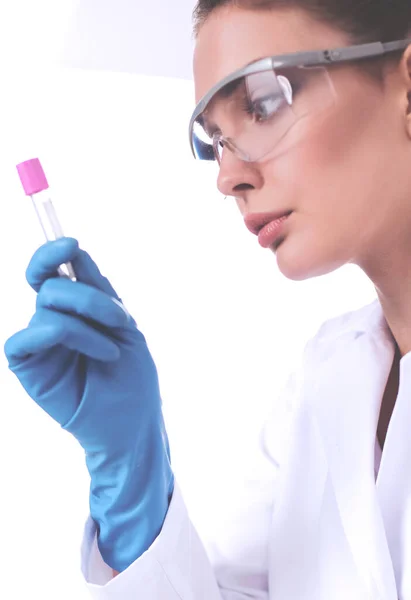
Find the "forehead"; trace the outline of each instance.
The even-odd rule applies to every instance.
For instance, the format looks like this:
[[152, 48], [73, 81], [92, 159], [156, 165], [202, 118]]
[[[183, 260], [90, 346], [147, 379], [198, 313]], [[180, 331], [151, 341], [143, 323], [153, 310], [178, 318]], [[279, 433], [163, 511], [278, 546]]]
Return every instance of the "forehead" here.
[[215, 10], [201, 28], [196, 41], [194, 56], [194, 77], [197, 102], [219, 81], [236, 70], [255, 60], [268, 56], [293, 52], [315, 50], [349, 45], [349, 41], [344, 33], [314, 19], [301, 9], [248, 10], [229, 5]]

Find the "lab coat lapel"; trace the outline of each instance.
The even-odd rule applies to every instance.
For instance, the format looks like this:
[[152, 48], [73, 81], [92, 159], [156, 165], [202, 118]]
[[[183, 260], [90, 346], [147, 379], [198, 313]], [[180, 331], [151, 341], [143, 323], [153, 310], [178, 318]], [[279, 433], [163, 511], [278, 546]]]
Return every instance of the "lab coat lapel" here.
[[387, 536], [400, 599], [411, 599], [411, 575], [410, 571], [411, 543], [411, 468], [410, 464], [411, 450], [411, 352], [401, 359], [400, 364], [399, 390], [395, 406], [387, 433], [377, 484], [377, 492], [382, 515], [386, 526]]
[[314, 412], [321, 434], [343, 527], [359, 572], [370, 590], [370, 597], [391, 600], [397, 599], [395, 580], [375, 485], [374, 464], [375, 441], [381, 402], [394, 356], [394, 348], [378, 305], [371, 321], [356, 329], [348, 330], [326, 344], [323, 356], [318, 364], [313, 365], [308, 376], [314, 378], [310, 386], [313, 391]]

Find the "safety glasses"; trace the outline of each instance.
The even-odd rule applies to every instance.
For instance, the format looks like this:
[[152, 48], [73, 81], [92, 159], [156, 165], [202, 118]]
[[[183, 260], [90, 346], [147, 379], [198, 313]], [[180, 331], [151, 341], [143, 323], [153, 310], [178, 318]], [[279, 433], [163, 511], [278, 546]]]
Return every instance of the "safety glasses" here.
[[320, 51], [301, 52], [266, 58], [252, 63], [226, 77], [210, 90], [199, 102], [191, 118], [189, 129], [190, 144], [194, 157], [200, 160], [221, 161], [223, 149], [227, 148], [245, 162], [259, 162], [267, 156], [297, 121], [304, 117], [322, 112], [335, 103], [336, 95], [328, 70], [329, 65], [381, 56], [407, 48], [411, 43], [411, 39], [385, 43], [373, 43]]

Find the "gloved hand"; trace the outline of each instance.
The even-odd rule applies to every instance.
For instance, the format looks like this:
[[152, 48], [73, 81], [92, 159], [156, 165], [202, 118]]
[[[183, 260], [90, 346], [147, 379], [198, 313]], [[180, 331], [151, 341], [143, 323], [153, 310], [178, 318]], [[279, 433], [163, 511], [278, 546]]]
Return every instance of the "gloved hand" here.
[[[119, 572], [123, 571], [146, 551], [160, 533], [172, 495], [174, 484], [168, 441], [163, 419], [157, 371], [143, 335], [122, 305], [119, 297], [87, 253], [79, 249], [78, 242], [70, 237], [42, 245], [33, 256], [26, 273], [29, 284], [38, 293], [35, 313], [28, 327], [12, 336], [5, 344], [5, 352], [11, 369], [32, 399], [67, 431], [74, 435], [85, 451], [87, 467], [91, 477], [90, 498], [90, 513], [97, 526], [99, 548], [105, 563]], [[77, 283], [57, 276], [58, 266], [71, 260], [78, 278]]]

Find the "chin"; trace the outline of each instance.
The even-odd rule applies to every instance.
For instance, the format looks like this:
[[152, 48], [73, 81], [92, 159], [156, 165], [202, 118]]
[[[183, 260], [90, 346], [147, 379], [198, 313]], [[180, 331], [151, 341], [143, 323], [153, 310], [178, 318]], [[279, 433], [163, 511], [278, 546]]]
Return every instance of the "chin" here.
[[294, 281], [303, 281], [331, 273], [343, 266], [344, 262], [337, 261], [333, 261], [330, 256], [315, 256], [314, 253], [310, 253], [308, 248], [296, 250], [292, 251], [292, 246], [287, 244], [287, 240], [280, 240], [271, 248], [277, 259], [277, 264], [280, 271], [287, 279]]

